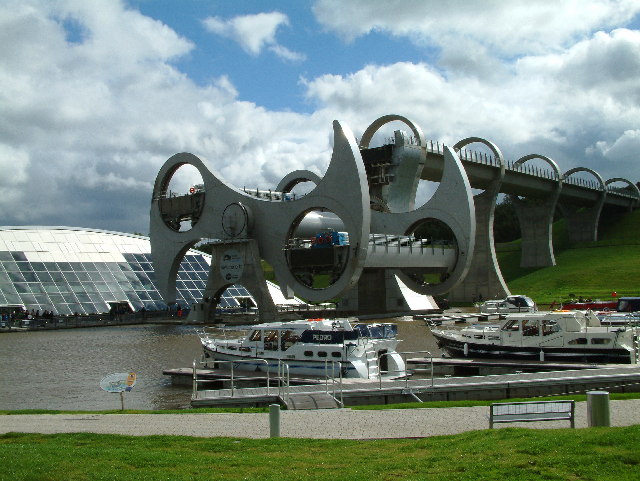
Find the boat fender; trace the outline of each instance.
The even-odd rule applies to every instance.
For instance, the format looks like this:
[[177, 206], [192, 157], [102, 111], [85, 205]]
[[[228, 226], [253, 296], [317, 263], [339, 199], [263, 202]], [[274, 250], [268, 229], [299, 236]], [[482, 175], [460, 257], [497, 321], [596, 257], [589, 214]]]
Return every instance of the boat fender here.
[[469, 348], [468, 343], [465, 343], [464, 346], [464, 350], [463, 348], [464, 354], [464, 356], [467, 357], [469, 353]]

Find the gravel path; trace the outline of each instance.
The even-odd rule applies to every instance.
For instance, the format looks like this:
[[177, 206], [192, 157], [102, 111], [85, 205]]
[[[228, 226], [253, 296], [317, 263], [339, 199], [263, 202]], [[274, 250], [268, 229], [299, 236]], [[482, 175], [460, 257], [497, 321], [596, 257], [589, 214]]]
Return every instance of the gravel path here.
[[[459, 407], [461, 408], [358, 411], [348, 409], [303, 411], [280, 411], [281, 437], [328, 439], [359, 439], [423, 437], [461, 433], [467, 431], [488, 429], [488, 407]], [[172, 435], [210, 437], [269, 438], [269, 413], [249, 413], [245, 414], [174, 414], [42, 415], [0, 415], [0, 433], [15, 432], [24, 432], [49, 434], [54, 433], [88, 432], [106, 434], [143, 435]], [[624, 426], [640, 424], [640, 404], [640, 400], [610, 401], [611, 426]], [[514, 423], [497, 426], [517, 426], [531, 428], [548, 428], [569, 427], [569, 421], [552, 422]], [[576, 428], [587, 428], [587, 402], [576, 403]]]

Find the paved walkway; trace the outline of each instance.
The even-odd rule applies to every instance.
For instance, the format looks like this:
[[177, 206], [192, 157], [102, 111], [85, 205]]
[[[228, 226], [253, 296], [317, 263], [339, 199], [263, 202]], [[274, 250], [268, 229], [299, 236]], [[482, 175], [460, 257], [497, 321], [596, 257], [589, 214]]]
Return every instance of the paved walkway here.
[[[461, 433], [467, 431], [488, 429], [488, 407], [459, 407], [461, 408], [364, 411], [348, 410], [281, 411], [281, 437], [327, 439], [358, 439], [423, 437]], [[210, 437], [269, 438], [269, 413], [248, 413], [244, 414], [190, 414], [66, 415], [0, 415], [0, 433], [14, 432], [53, 433], [89, 432], [107, 434], [146, 435], [172, 435]], [[636, 400], [610, 401], [611, 426], [624, 426], [640, 424], [640, 399]], [[517, 426], [531, 428], [548, 428], [569, 427], [569, 421], [553, 422], [513, 423], [497, 426]], [[587, 402], [576, 403], [576, 428], [587, 428]]]

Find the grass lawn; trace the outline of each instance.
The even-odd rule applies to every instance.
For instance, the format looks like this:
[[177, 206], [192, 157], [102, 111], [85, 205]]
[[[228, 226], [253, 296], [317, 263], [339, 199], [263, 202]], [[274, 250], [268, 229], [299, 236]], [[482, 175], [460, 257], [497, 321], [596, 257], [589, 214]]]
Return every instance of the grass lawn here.
[[503, 428], [421, 439], [357, 441], [340, 440], [270, 439], [263, 440], [158, 436], [138, 437], [81, 433], [49, 435], [11, 433], [0, 437], [0, 480], [14, 481], [135, 480], [269, 480], [280, 481], [309, 479], [338, 480], [506, 480], [640, 480], [640, 425], [622, 428], [558, 429], [539, 429]]
[[620, 296], [639, 296], [638, 275], [640, 271], [640, 245], [626, 246], [592, 247], [569, 249], [556, 254], [557, 266], [538, 269], [524, 269], [519, 267], [519, 251], [500, 253], [499, 260], [503, 274], [511, 292], [528, 295], [540, 305], [570, 299], [570, 295], [603, 299], [611, 299], [611, 293], [615, 291]]
[[543, 268], [520, 268], [520, 241], [497, 246], [497, 256], [502, 274], [512, 293], [528, 295], [540, 305], [549, 304], [554, 301], [558, 302], [574, 297], [609, 299], [614, 291], [620, 296], [639, 296], [638, 275], [640, 271], [640, 210], [625, 215], [603, 220], [598, 241], [572, 244], [568, 241], [564, 219], [553, 224], [553, 241], [556, 266]]

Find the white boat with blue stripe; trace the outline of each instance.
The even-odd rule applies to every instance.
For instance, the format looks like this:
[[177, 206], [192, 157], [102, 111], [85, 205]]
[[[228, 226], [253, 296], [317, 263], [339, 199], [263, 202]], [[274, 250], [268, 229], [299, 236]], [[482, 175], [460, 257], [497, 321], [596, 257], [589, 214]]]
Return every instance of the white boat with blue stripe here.
[[[406, 376], [405, 362], [397, 351], [397, 325], [389, 323], [353, 323], [346, 319], [308, 319], [285, 322], [262, 323], [252, 326], [240, 336], [228, 337], [224, 331], [218, 333], [202, 332], [200, 337], [204, 352], [204, 361], [237, 361], [233, 369], [278, 372], [279, 366], [286, 364], [291, 375], [323, 377], [327, 376], [369, 379], [378, 379], [382, 376], [395, 378]], [[230, 369], [229, 364], [220, 362], [218, 368]]]

